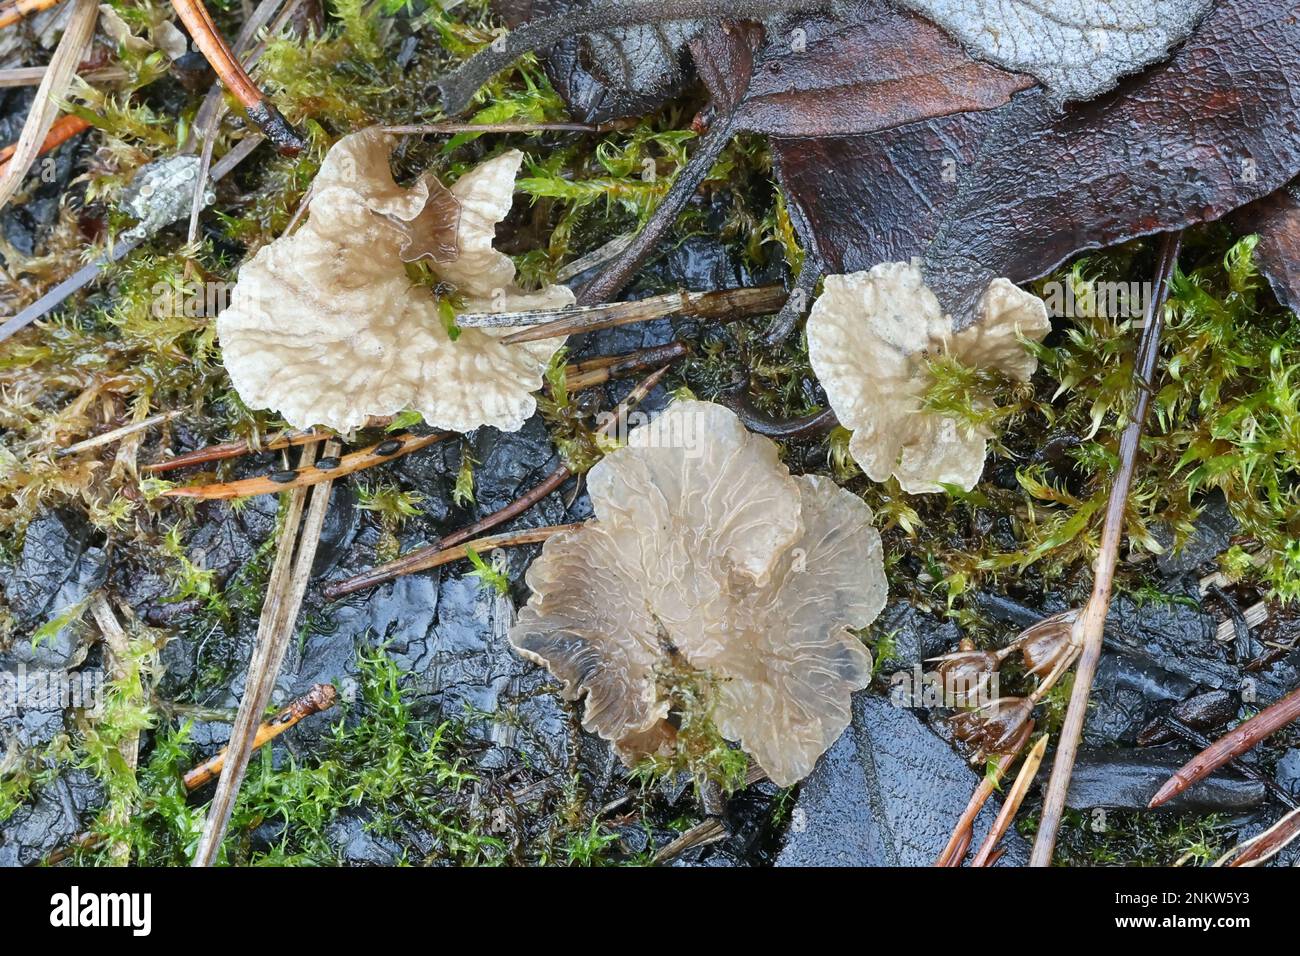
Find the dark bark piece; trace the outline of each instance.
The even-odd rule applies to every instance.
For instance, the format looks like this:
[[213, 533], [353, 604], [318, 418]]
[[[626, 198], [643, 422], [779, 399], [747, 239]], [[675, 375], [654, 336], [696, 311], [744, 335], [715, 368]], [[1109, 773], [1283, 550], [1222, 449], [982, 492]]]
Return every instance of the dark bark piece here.
[[[1045, 90], [1028, 90], [994, 111], [926, 121], [879, 136], [837, 141], [775, 142], [778, 167], [793, 204], [800, 207], [828, 264], [853, 270], [922, 253], [928, 278], [945, 307], [963, 322], [990, 279], [1002, 275], [1020, 283], [1042, 276], [1078, 252], [1211, 220], [1274, 190], [1300, 172], [1300, 17], [1281, 17], [1267, 0], [1224, 0], [1172, 60], [1124, 83], [1119, 90], [1092, 102], [1056, 109]], [[955, 176], [945, 175], [944, 158], [956, 158]]]
[[[1013, 93], [1036, 85], [1032, 77], [1008, 72], [972, 59], [938, 27], [918, 16], [904, 12], [876, 0], [861, 0], [841, 16], [815, 15], [769, 24], [767, 43], [736, 118], [737, 127], [778, 137], [836, 136], [863, 133], [968, 110], [988, 110], [1007, 103]], [[696, 65], [713, 90], [698, 55]]]
[[1260, 271], [1269, 281], [1278, 300], [1284, 307], [1295, 311], [1300, 310], [1300, 180], [1243, 208], [1234, 216], [1233, 225], [1243, 234], [1258, 234], [1260, 239], [1255, 251], [1255, 261]]
[[[545, 52], [542, 61], [549, 80], [568, 106], [574, 120], [595, 123], [650, 113], [681, 92], [690, 79], [683, 47], [688, 36], [679, 21], [659, 26], [635, 27], [602, 35], [568, 38]], [[493, 0], [492, 8], [512, 29], [526, 22], [567, 12], [581, 5], [577, 0]]]

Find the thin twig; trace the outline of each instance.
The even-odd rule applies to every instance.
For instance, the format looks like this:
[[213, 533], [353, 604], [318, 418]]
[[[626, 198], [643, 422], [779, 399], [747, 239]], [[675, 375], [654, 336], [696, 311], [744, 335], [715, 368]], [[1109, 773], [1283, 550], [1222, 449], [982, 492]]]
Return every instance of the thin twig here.
[[[37, 155], [42, 155], [54, 149], [74, 136], [91, 128], [91, 124], [80, 117], [72, 115], [64, 115], [54, 121], [39, 148]], [[12, 144], [0, 149], [0, 175], [7, 166], [8, 162], [18, 148], [18, 144]]]
[[627, 120], [616, 120], [598, 124], [575, 122], [543, 122], [535, 123], [517, 122], [479, 123], [452, 121], [424, 124], [383, 126], [383, 132], [398, 135], [435, 135], [473, 133], [498, 133], [579, 132], [602, 133], [629, 128], [633, 123]]
[[[211, 866], [215, 861], [253, 750], [261, 716], [269, 703], [283, 658], [291, 639], [310, 575], [329, 502], [332, 484], [328, 480], [311, 488], [295, 488], [289, 496], [284, 525], [268, 584], [254, 650], [226, 758], [193, 863], [197, 867]], [[338, 446], [335, 441], [324, 445], [325, 456], [335, 456]], [[310, 446], [301, 453], [307, 459], [316, 452]]]
[[97, 0], [75, 0], [75, 5], [67, 25], [34, 97], [13, 155], [0, 174], [0, 208], [4, 207], [17, 191], [23, 179], [40, 153], [41, 147], [60, 112], [58, 103], [65, 93], [92, 39], [99, 13]]
[[992, 856], [998, 844], [1009, 828], [1025, 797], [1042, 761], [1049, 739], [1048, 735], [1044, 734], [1027, 755], [993, 825], [986, 836], [984, 842], [972, 861], [971, 867], [984, 867], [992, 865]]
[[250, 118], [281, 154], [294, 155], [306, 148], [306, 142], [253, 82], [242, 65], [229, 48], [201, 0], [171, 0], [172, 5], [197, 47], [226, 87], [244, 108]]
[[181, 414], [180, 409], [155, 415], [141, 421], [119, 427], [58, 450], [55, 457], [65, 457], [115, 442], [121, 439], [145, 430], [157, 424], [172, 420]]
[[53, 8], [63, 0], [12, 0], [14, 1], [0, 6], [0, 29], [5, 28], [36, 13]]
[[1175, 270], [1182, 234], [1181, 230], [1167, 235], [1160, 250], [1155, 289], [1149, 302], [1134, 367], [1136, 397], [1130, 421], [1122, 433], [1119, 445], [1119, 462], [1107, 504], [1091, 597], [1074, 623], [1071, 640], [1080, 655], [1068, 707], [1060, 733], [1052, 771], [1029, 864], [1043, 868], [1050, 865], [1088, 707], [1088, 701], [1101, 655], [1105, 624], [1124, 525], [1124, 516], [1137, 462], [1143, 425], [1151, 395], [1170, 280]]
[[[337, 699], [336, 688], [330, 684], [315, 684], [307, 693], [295, 699], [258, 727], [252, 747], [255, 751], [290, 729], [305, 718], [333, 707]], [[182, 779], [188, 791], [194, 791], [217, 777], [221, 772], [225, 764], [228, 748], [224, 746], [219, 752], [188, 771]]]
[[424, 436], [401, 434], [392, 436], [353, 453], [340, 457], [328, 456], [315, 464], [309, 464], [295, 470], [275, 472], [268, 476], [260, 476], [231, 482], [173, 488], [164, 492], [165, 496], [192, 498], [204, 500], [228, 500], [263, 494], [276, 494], [290, 489], [306, 487], [328, 481], [387, 462], [419, 450], [446, 438], [447, 433], [435, 433]]
[[1266, 862], [1300, 836], [1300, 810], [1292, 810], [1271, 827], [1265, 831], [1235, 847], [1214, 863], [1215, 867], [1226, 866], [1231, 868], [1259, 866]]
[[562, 309], [503, 313], [474, 313], [457, 316], [457, 325], [463, 327], [520, 328], [502, 339], [503, 344], [515, 344], [605, 329], [672, 315], [713, 319], [729, 322], [752, 316], [769, 314], [779, 309], [788, 296], [783, 286], [777, 284], [756, 287], [704, 292], [681, 291], [634, 301], [570, 307]]
[[[470, 525], [387, 563], [327, 586], [322, 593], [331, 600], [384, 583], [395, 578], [423, 570], [447, 548], [464, 542], [525, 512], [558, 488], [574, 474], [566, 465], [560, 465], [538, 485], [512, 503]], [[670, 366], [664, 366], [648, 376], [634, 387], [615, 412], [597, 432], [606, 435], [638, 404], [646, 397], [668, 372]]]
[[1294, 691], [1221, 737], [1194, 757], [1172, 775], [1150, 800], [1149, 807], [1157, 807], [1183, 792], [1229, 761], [1241, 755], [1283, 727], [1300, 718], [1300, 689]]

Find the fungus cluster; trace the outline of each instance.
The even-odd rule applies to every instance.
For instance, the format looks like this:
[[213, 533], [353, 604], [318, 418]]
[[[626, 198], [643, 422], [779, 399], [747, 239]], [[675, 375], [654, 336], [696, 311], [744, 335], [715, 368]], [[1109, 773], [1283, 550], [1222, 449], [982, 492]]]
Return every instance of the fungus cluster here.
[[1020, 339], [1041, 340], [1051, 328], [1044, 301], [1001, 278], [992, 281], [980, 300], [974, 322], [958, 332], [913, 263], [882, 263], [865, 272], [828, 276], [806, 324], [810, 361], [840, 422], [853, 431], [849, 451], [868, 476], [878, 482], [896, 476], [902, 489], [910, 493], [938, 492], [948, 483], [970, 491], [982, 473], [989, 432], [924, 409], [925, 395], [933, 379], [928, 361], [946, 354], [971, 367], [998, 370], [1014, 380], [1029, 381], [1038, 363]]
[[426, 258], [439, 279], [454, 287], [465, 308], [479, 313], [562, 307], [574, 301], [569, 289], [554, 285], [530, 294], [516, 286], [513, 261], [493, 247], [494, 229], [509, 211], [522, 153], [510, 150], [469, 170], [448, 190], [429, 174], [407, 189], [395, 183], [389, 165], [392, 137], [373, 127], [344, 137], [329, 151], [312, 186], [308, 217], [300, 229], [264, 247], [242, 267], [230, 305], [217, 321], [227, 371], [242, 399], [252, 407], [274, 409], [296, 428], [323, 424], [346, 434], [369, 418], [413, 408], [434, 428], [464, 432], [487, 424], [506, 431], [518, 430], [536, 408], [532, 392], [540, 387], [545, 368], [564, 340], [558, 338], [508, 345], [498, 341], [512, 329], [465, 329], [453, 340], [430, 290], [412, 285], [404, 263]]
[[872, 658], [852, 631], [867, 626], [883, 607], [887, 588], [878, 533], [866, 503], [823, 477], [791, 477], [772, 441], [749, 433], [730, 409], [711, 403], [679, 400], [652, 423], [632, 431], [627, 446], [608, 454], [588, 475], [595, 518], [578, 531], [552, 537], [526, 575], [532, 594], [509, 638], [521, 654], [543, 665], [563, 682], [566, 699], [585, 697], [583, 725], [613, 743], [626, 761], [673, 746], [671, 703], [655, 676], [663, 665], [683, 664], [707, 675], [717, 689], [713, 719], [721, 735], [742, 745], [777, 784], [790, 785], [804, 777], [850, 721], [850, 693], [869, 684]]

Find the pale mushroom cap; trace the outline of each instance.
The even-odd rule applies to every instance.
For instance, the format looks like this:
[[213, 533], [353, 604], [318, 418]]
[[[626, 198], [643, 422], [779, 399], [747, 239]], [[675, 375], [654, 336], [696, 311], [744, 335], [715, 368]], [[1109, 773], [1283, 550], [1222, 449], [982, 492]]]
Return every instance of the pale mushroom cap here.
[[865, 503], [824, 478], [791, 478], [770, 441], [747, 432], [732, 411], [710, 403], [679, 401], [591, 470], [589, 487], [597, 519], [578, 531], [550, 539], [526, 576], [533, 594], [510, 635], [513, 645], [561, 679], [567, 699], [585, 696], [584, 727], [612, 741], [627, 760], [669, 743], [668, 701], [660, 698], [654, 670], [677, 654], [690, 666], [711, 675], [719, 689], [714, 716], [720, 733], [739, 742], [777, 783], [788, 786], [804, 776], [849, 722], [849, 694], [870, 682], [870, 656], [849, 629], [866, 627], [884, 606], [886, 587], [880, 541]]
[[947, 483], [970, 491], [982, 474], [988, 434], [922, 408], [932, 378], [928, 362], [947, 353], [968, 366], [995, 368], [1023, 382], [1031, 377], [1038, 363], [1019, 341], [1020, 336], [1040, 341], [1051, 328], [1044, 302], [1005, 279], [994, 279], [982, 297], [974, 323], [957, 333], [914, 263], [882, 263], [865, 272], [826, 277], [823, 293], [814, 304], [806, 324], [810, 361], [840, 422], [853, 431], [848, 450], [871, 479], [884, 482], [893, 474], [908, 493], [937, 492]]
[[[414, 408], [433, 427], [463, 432], [488, 424], [505, 431], [517, 430], [535, 412], [533, 393], [562, 338], [505, 346], [498, 341], [510, 329], [466, 329], [454, 343], [447, 335], [431, 293], [409, 282], [402, 259], [407, 249], [436, 256], [432, 268], [451, 282], [450, 271], [472, 286], [463, 288], [472, 311], [497, 311], [560, 307], [573, 303], [573, 293], [558, 285], [530, 294], [516, 288], [511, 260], [490, 249], [491, 229], [509, 208], [520, 154], [509, 152], [461, 178], [473, 180], [461, 199], [455, 245], [463, 254], [454, 263], [437, 262], [436, 251], [445, 246], [427, 207], [447, 191], [428, 177], [406, 190], [394, 182], [387, 162], [392, 139], [375, 128], [346, 136], [330, 150], [313, 185], [309, 217], [299, 230], [262, 248], [241, 270], [231, 306], [219, 315], [217, 325], [226, 366], [239, 395], [252, 407], [276, 409], [295, 428], [322, 425], [347, 433], [370, 417]], [[480, 302], [470, 262], [489, 262], [492, 294]]]

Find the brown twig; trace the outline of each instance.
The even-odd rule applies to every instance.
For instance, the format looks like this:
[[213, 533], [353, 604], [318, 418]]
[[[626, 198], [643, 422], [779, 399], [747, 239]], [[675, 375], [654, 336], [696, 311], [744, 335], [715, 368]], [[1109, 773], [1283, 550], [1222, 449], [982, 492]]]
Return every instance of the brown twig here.
[[[295, 699], [258, 727], [251, 749], [256, 751], [309, 716], [329, 709], [334, 706], [338, 696], [335, 687], [330, 684], [316, 684], [305, 694]], [[224, 767], [228, 748], [223, 747], [219, 752], [188, 771], [182, 779], [188, 791], [194, 791], [217, 777]]]
[[56, 457], [66, 457], [109, 444], [145, 430], [155, 425], [171, 420], [180, 414], [179, 409], [151, 416], [141, 421], [122, 426], [86, 439], [56, 451]]
[[[515, 501], [470, 525], [387, 563], [327, 586], [322, 593], [331, 600], [379, 585], [395, 578], [420, 571], [432, 566], [429, 562], [435, 560], [448, 548], [462, 543], [525, 512], [557, 489], [574, 474], [566, 465], [560, 465], [542, 482]], [[666, 376], [669, 366], [663, 366], [637, 384], [600, 429], [598, 433], [607, 434]]]
[[521, 343], [606, 329], [672, 315], [720, 320], [726, 322], [774, 312], [786, 301], [787, 294], [783, 286], [775, 284], [748, 288], [695, 292], [681, 291], [634, 301], [570, 307], [564, 309], [506, 313], [476, 313], [457, 316], [457, 324], [463, 327], [521, 328], [501, 339], [504, 344]]
[[1188, 789], [1226, 763], [1244, 753], [1275, 732], [1300, 717], [1300, 690], [1299, 688], [1224, 735], [1194, 757], [1172, 775], [1150, 800], [1149, 807], [1155, 808]]
[[280, 153], [293, 156], [306, 148], [306, 142], [265, 96], [248, 75], [243, 66], [231, 51], [201, 0], [171, 0], [172, 5], [197, 47], [226, 87], [247, 112], [249, 117], [262, 131]]
[[63, 0], [13, 0], [13, 2], [0, 5], [0, 29], [5, 28], [31, 15], [51, 8], [59, 4]]
[[382, 131], [397, 135], [437, 135], [471, 133], [499, 133], [503, 134], [549, 132], [579, 132], [604, 133], [629, 128], [635, 124], [630, 120], [615, 120], [598, 124], [575, 122], [551, 122], [529, 123], [523, 122], [477, 123], [458, 121], [450, 121], [426, 124], [383, 126]]
[[[1227, 760], [1227, 765], [1238, 771], [1243, 775], [1262, 784], [1279, 802], [1291, 809], [1295, 809], [1300, 805], [1287, 789], [1278, 784], [1276, 780], [1253, 765], [1235, 757]], [[1186, 723], [1171, 715], [1167, 715], [1162, 718], [1162, 722], [1169, 732], [1202, 751], [1213, 747], [1213, 742]]]
[[1231, 868], [1259, 866], [1271, 858], [1300, 836], [1300, 809], [1288, 813], [1269, 829], [1235, 847], [1214, 863], [1215, 866], [1226, 866]]
[[1043, 759], [1049, 738], [1045, 733], [1027, 755], [993, 825], [986, 836], [984, 842], [972, 861], [971, 867], [984, 867], [993, 865], [992, 856], [998, 844], [1007, 831], [1023, 801]]
[[[42, 155], [54, 149], [74, 136], [91, 128], [91, 124], [80, 117], [72, 115], [64, 115], [55, 120], [39, 147], [38, 155]], [[4, 168], [17, 149], [17, 144], [11, 144], [0, 149], [0, 174], [3, 174]]]
[[1132, 415], [1119, 440], [1119, 459], [1105, 513], [1091, 596], [1073, 626], [1071, 641], [1078, 653], [1078, 664], [1066, 715], [1061, 729], [1051, 775], [1030, 860], [1031, 866], [1050, 866], [1086, 715], [1089, 697], [1101, 655], [1105, 624], [1124, 525], [1124, 516], [1135, 471], [1145, 416], [1151, 398], [1167, 295], [1181, 245], [1181, 232], [1167, 234], [1160, 249], [1155, 287], [1145, 315], [1145, 321], [1134, 367], [1136, 397]]
[[674, 341], [664, 345], [652, 347], [617, 356], [606, 356], [572, 364], [566, 368], [565, 386], [571, 393], [602, 384], [619, 377], [677, 362], [690, 353], [690, 347], [681, 341]]
[[948, 842], [936, 860], [934, 867], [958, 867], [963, 859], [972, 839], [974, 822], [987, 801], [992, 795], [1018, 754], [1018, 750], [999, 755], [991, 771], [982, 776], [970, 799], [966, 808], [955, 826]]
[[403, 434], [392, 436], [356, 452], [337, 458], [332, 456], [294, 470], [275, 472], [268, 476], [261, 476], [230, 482], [168, 489], [164, 494], [171, 497], [183, 497], [204, 500], [227, 500], [263, 494], [272, 494], [322, 483], [375, 466], [421, 449], [446, 438], [446, 433], [435, 433], [425, 436]]

